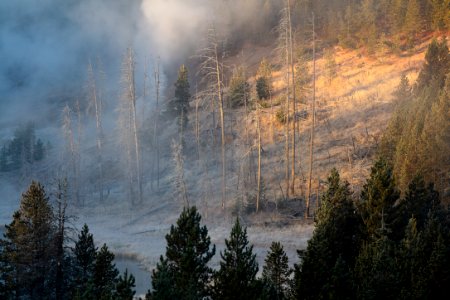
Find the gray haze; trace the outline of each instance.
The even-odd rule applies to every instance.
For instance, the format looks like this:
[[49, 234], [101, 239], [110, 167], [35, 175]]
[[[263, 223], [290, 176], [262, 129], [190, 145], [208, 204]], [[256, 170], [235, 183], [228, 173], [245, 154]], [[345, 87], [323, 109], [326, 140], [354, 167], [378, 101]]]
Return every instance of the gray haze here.
[[[205, 30], [213, 20], [223, 32], [232, 32], [244, 24], [248, 24], [255, 12], [254, 7], [261, 9], [266, 1], [258, 0], [239, 1], [235, 0], [66, 0], [2, 0], [0, 4], [0, 56], [2, 60], [0, 67], [0, 127], [10, 126], [18, 117], [35, 120], [39, 123], [46, 118], [50, 109], [59, 110], [61, 106], [60, 102], [66, 102], [77, 95], [84, 85], [88, 60], [100, 58], [110, 86], [116, 87], [120, 77], [120, 65], [121, 57], [127, 47], [132, 46], [137, 53], [138, 71], [142, 71], [144, 61], [153, 62], [157, 57], [161, 57], [163, 65], [173, 68], [190, 56], [198, 45]], [[174, 70], [167, 70], [173, 74]]]

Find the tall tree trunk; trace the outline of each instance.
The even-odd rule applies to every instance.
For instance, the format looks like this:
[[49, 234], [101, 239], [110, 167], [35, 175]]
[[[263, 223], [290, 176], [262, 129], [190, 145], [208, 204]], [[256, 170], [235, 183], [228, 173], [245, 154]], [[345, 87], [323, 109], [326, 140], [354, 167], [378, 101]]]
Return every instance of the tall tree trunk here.
[[156, 100], [156, 116], [154, 126], [154, 141], [156, 153], [156, 166], [157, 187], [157, 191], [159, 191], [160, 173], [160, 169], [159, 136], [159, 116], [160, 112], [159, 107], [160, 85], [160, 63], [159, 58], [158, 58], [156, 67], [154, 73], [155, 86]]
[[96, 125], [96, 140], [97, 156], [97, 160], [99, 172], [99, 192], [100, 202], [104, 202], [104, 185], [103, 162], [103, 157], [102, 153], [103, 143], [103, 133], [101, 113], [102, 113], [102, 102], [101, 95], [98, 91], [96, 84], [94, 69], [92, 64], [90, 61], [88, 68], [89, 84], [91, 103], [93, 103], [95, 111]]
[[290, 0], [287, 0], [288, 18], [289, 38], [290, 60], [291, 73], [292, 87], [292, 96], [293, 94], [292, 105], [293, 116], [292, 123], [292, 133], [291, 140], [292, 147], [291, 170], [291, 194], [294, 195], [295, 191], [295, 177], [296, 179], [295, 170], [295, 164], [296, 142], [296, 103], [295, 80], [294, 64], [293, 55], [294, 57], [293, 48], [292, 25], [291, 19], [291, 15]]
[[309, 209], [311, 197], [312, 182], [313, 162], [314, 141], [315, 121], [315, 81], [316, 75], [315, 46], [315, 22], [314, 13], [312, 14], [313, 24], [313, 84], [312, 119], [311, 131], [310, 144], [310, 151], [309, 160], [310, 158], [309, 175], [308, 194], [307, 198], [305, 214], [305, 218], [309, 218]]
[[259, 210], [259, 209], [261, 193], [261, 137], [260, 110], [259, 105], [260, 104], [256, 103], [257, 109], [257, 125], [258, 145], [258, 160], [257, 181], [257, 190], [256, 209], [257, 214]]
[[224, 108], [223, 97], [221, 72], [221, 68], [219, 63], [217, 45], [216, 43], [215, 48], [215, 60], [216, 64], [217, 84], [217, 93], [219, 105], [220, 118], [221, 126], [221, 146], [222, 168], [222, 209], [226, 208], [225, 207], [226, 189], [226, 168], [225, 145], [225, 135]]

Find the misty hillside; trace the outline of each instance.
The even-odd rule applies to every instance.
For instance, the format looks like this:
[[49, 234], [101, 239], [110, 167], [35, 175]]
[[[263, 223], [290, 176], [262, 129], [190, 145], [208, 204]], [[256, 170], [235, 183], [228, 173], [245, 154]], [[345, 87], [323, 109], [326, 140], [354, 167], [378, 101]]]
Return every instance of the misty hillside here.
[[[164, 267], [163, 255], [168, 234], [186, 213], [199, 214], [217, 251], [208, 258], [208, 265], [216, 271], [223, 267], [221, 254], [230, 246], [225, 240], [242, 225], [255, 253], [260, 277], [270, 243], [279, 241], [291, 267], [301, 261], [305, 269], [295, 268], [296, 286], [290, 287], [312, 299], [320, 297], [306, 288], [315, 285], [300, 277], [309, 271], [309, 264], [323, 264], [337, 274], [353, 274], [351, 280], [310, 273], [310, 279], [363, 281], [373, 253], [386, 249], [387, 259], [404, 252], [393, 244], [409, 243], [416, 229], [418, 241], [432, 232], [432, 222], [444, 222], [450, 200], [450, 40], [450, 2], [446, 0], [315, 0], [226, 0], [197, 0], [69, 1], [59, 5], [53, 0], [40, 3], [6, 1], [0, 5], [0, 97], [0, 222], [5, 225], [5, 243], [0, 243], [0, 271], [6, 265], [1, 254], [10, 247], [17, 218], [28, 215], [28, 199], [38, 199], [52, 217], [48, 228], [59, 228], [59, 260], [64, 258], [65, 240], [75, 241], [84, 224], [88, 224], [96, 245], [109, 258], [104, 242], [119, 259], [134, 261], [147, 271]], [[333, 223], [347, 237], [353, 234], [353, 253], [341, 244], [327, 263], [315, 261], [315, 249], [328, 249], [320, 238], [337, 236]], [[353, 296], [366, 297], [366, 287], [359, 287]], [[0, 276], [0, 289], [10, 279]], [[54, 296], [62, 300], [64, 293], [56, 291]]]

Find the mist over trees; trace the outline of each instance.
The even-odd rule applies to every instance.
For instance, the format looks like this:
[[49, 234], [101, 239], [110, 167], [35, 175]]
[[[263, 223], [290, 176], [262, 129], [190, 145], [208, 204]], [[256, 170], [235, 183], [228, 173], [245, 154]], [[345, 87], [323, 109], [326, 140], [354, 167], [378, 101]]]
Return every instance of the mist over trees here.
[[[321, 91], [341, 77], [341, 52], [356, 54], [367, 60], [352, 69], [366, 77], [364, 62], [394, 65], [396, 59], [422, 54], [424, 45], [433, 35], [442, 36], [450, 29], [449, 0], [316, 0], [211, 0], [141, 0], [128, 5], [114, 1], [107, 10], [104, 3], [70, 2], [62, 6], [71, 8], [43, 27], [34, 20], [59, 15], [48, 10], [55, 0], [48, 0], [42, 8], [17, 6], [10, 14], [21, 18], [19, 22], [4, 13], [11, 4], [0, 4], [1, 43], [19, 38], [18, 47], [40, 46], [41, 42], [27, 41], [27, 36], [45, 37], [49, 26], [57, 32], [35, 56], [43, 61], [35, 63], [30, 52], [23, 50], [24, 64], [5, 42], [5, 66], [0, 67], [0, 90], [12, 104], [7, 110], [0, 99], [0, 181], [17, 189], [37, 178], [51, 189], [33, 181], [23, 194], [18, 208], [0, 241], [0, 299], [133, 299], [136, 280], [128, 271], [120, 275], [114, 263], [115, 256], [106, 244], [96, 244], [87, 224], [77, 233], [69, 221], [69, 212], [84, 213], [103, 222], [112, 212], [124, 219], [120, 226], [134, 226], [132, 236], [155, 230], [161, 232], [177, 213], [182, 212], [165, 237], [167, 245], [149, 279], [147, 299], [439, 299], [450, 282], [450, 232], [448, 204], [450, 175], [450, 54], [446, 38], [431, 40], [423, 63], [401, 67], [418, 71], [417, 81], [404, 74], [392, 95], [395, 110], [380, 139], [370, 134], [364, 119], [372, 112], [352, 97], [355, 90], [366, 89], [357, 78], [350, 93], [353, 111], [340, 112], [345, 123], [358, 115], [367, 142], [361, 156], [346, 124], [336, 130], [327, 118], [332, 109], [324, 106], [333, 90]], [[314, 232], [305, 249], [297, 249], [298, 259], [289, 263], [288, 256], [294, 249], [274, 240], [261, 267], [246, 226], [254, 226], [264, 232], [268, 226], [292, 226], [314, 226]], [[218, 257], [209, 232], [201, 217], [212, 227], [235, 221]], [[360, 182], [353, 183], [353, 161], [356, 157], [366, 165], [359, 170]], [[69, 43], [62, 45], [69, 59], [54, 49], [70, 33]], [[74, 28], [84, 21], [82, 28], [94, 28], [84, 36]], [[325, 181], [324, 171], [337, 164]], [[324, 142], [324, 130], [334, 139]], [[387, 97], [383, 113], [390, 114]], [[96, 9], [107, 13], [92, 16]], [[384, 62], [384, 54], [393, 61]]]

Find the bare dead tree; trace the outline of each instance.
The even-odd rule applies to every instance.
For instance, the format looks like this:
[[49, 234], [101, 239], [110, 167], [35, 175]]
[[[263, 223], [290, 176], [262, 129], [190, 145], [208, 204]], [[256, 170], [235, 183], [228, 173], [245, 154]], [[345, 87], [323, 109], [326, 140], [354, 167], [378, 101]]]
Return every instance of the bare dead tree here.
[[80, 204], [79, 190], [78, 165], [79, 156], [78, 151], [79, 151], [78, 146], [75, 141], [72, 123], [72, 111], [67, 103], [63, 110], [63, 120], [62, 129], [66, 144], [65, 148], [66, 158], [69, 162], [69, 167], [71, 175], [70, 177], [71, 179], [75, 201], [76, 204]]
[[289, 175], [290, 167], [290, 126], [290, 118], [289, 114], [290, 110], [290, 70], [289, 72], [290, 66], [289, 27], [289, 12], [286, 6], [281, 10], [281, 18], [278, 27], [278, 51], [280, 56], [284, 62], [285, 68], [286, 95], [285, 108], [285, 174], [286, 196], [289, 197], [290, 187], [290, 173]]
[[153, 133], [156, 156], [156, 164], [152, 164], [156, 166], [157, 188], [158, 192], [159, 190], [160, 176], [160, 161], [159, 138], [159, 120], [160, 110], [159, 106], [160, 90], [160, 61], [159, 57], [158, 57], [154, 71], [155, 96], [156, 100], [156, 107], [155, 105], [156, 115], [154, 125], [154, 135]]
[[291, 170], [291, 194], [294, 195], [295, 191], [295, 180], [296, 176], [295, 169], [296, 137], [296, 125], [297, 121], [296, 112], [296, 103], [295, 74], [293, 46], [292, 22], [291, 19], [291, 4], [290, 0], [287, 0], [287, 11], [289, 38], [289, 62], [291, 70], [291, 76], [292, 84], [291, 82], [292, 92], [292, 109], [293, 113], [292, 122], [292, 130], [291, 141], [292, 147]]
[[181, 198], [183, 203], [185, 207], [189, 207], [189, 201], [187, 189], [185, 180], [184, 169], [184, 164], [183, 149], [182, 143], [173, 140], [171, 146], [172, 152], [172, 156], [174, 167], [174, 176], [173, 180], [174, 190], [174, 197]]
[[[142, 184], [140, 158], [140, 151], [136, 110], [136, 99], [135, 76], [135, 57], [132, 49], [128, 48], [122, 64], [122, 75], [123, 93], [121, 99], [121, 106], [119, 111], [122, 115], [119, 122], [122, 129], [122, 141], [126, 143], [129, 184], [130, 196], [133, 204], [135, 204], [133, 192], [133, 186], [135, 179], [137, 184], [138, 194], [138, 203], [142, 203]], [[134, 167], [132, 167], [133, 162], [134, 160]]]
[[88, 95], [90, 104], [94, 107], [95, 112], [96, 126], [96, 141], [97, 155], [97, 159], [99, 174], [99, 188], [100, 202], [104, 202], [104, 184], [103, 161], [103, 155], [102, 151], [103, 147], [103, 138], [102, 115], [102, 101], [101, 94], [97, 87], [95, 76], [94, 68], [93, 64], [89, 61], [88, 70]]
[[[198, 56], [201, 62], [200, 69], [202, 80], [207, 83], [213, 94], [215, 94], [215, 99], [217, 102], [219, 109], [221, 133], [221, 153], [222, 175], [222, 197], [221, 204], [223, 209], [225, 208], [226, 194], [226, 177], [225, 132], [224, 106], [223, 87], [224, 87], [223, 80], [223, 64], [222, 62], [223, 58], [220, 52], [220, 43], [218, 39], [216, 30], [213, 24], [208, 31], [206, 42], [206, 46], [200, 50]], [[214, 110], [215, 104], [211, 104], [213, 116], [213, 128], [215, 128]]]
[[260, 107], [259, 103], [256, 102], [256, 115], [257, 123], [256, 121], [257, 129], [257, 141], [258, 157], [257, 178], [257, 184], [256, 205], [256, 212], [260, 211], [259, 210], [261, 194], [261, 152], [262, 148], [261, 143], [261, 126], [260, 111]]
[[308, 194], [306, 203], [305, 218], [309, 218], [309, 212], [311, 197], [312, 183], [313, 161], [314, 142], [315, 120], [315, 96], [316, 89], [315, 85], [316, 75], [316, 59], [315, 55], [316, 51], [315, 38], [315, 22], [314, 13], [312, 14], [313, 36], [313, 86], [312, 109], [312, 122], [311, 126], [310, 147], [310, 153], [309, 158], [310, 162], [309, 169], [309, 175]]

